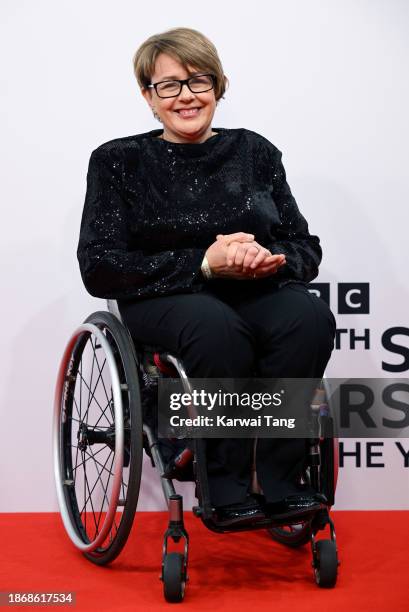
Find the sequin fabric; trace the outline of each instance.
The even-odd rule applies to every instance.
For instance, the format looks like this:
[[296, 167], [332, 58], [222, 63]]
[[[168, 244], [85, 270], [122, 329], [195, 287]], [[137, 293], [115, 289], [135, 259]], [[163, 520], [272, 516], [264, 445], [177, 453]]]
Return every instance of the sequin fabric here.
[[260, 290], [272, 283], [282, 285], [291, 282], [309, 282], [317, 276], [322, 254], [318, 237], [310, 234], [306, 220], [300, 212], [287, 182], [281, 152], [263, 136], [246, 129], [212, 128], [216, 134], [203, 143], [195, 144], [172, 143], [159, 138], [161, 129], [113, 140], [103, 144], [92, 152], [89, 162], [86, 193], [77, 253], [83, 283], [90, 294], [100, 298], [128, 300], [202, 290], [208, 282], [219, 283], [219, 279], [206, 281], [201, 274], [200, 266], [207, 249], [219, 233], [226, 234], [242, 231], [254, 234], [257, 241], [274, 253], [285, 253], [287, 263], [274, 275], [262, 280], [228, 281], [242, 289], [246, 286]]

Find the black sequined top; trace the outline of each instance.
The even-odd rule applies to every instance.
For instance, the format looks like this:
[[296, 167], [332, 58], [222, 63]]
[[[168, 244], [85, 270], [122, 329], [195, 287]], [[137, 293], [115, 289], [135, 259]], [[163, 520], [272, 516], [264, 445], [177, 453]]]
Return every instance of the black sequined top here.
[[160, 129], [137, 135], [115, 139], [100, 146], [92, 152], [89, 163], [86, 194], [77, 253], [83, 282], [88, 292], [97, 297], [124, 300], [200, 291], [209, 283], [226, 283], [226, 279], [204, 280], [200, 268], [206, 249], [215, 241], [217, 233], [226, 234], [242, 231], [254, 234], [255, 240], [275, 254], [285, 253], [287, 263], [275, 274], [265, 279], [245, 280], [228, 279], [229, 285], [259, 291], [273, 283], [284, 284], [290, 281], [309, 282], [317, 276], [322, 253], [317, 236], [310, 235], [306, 221], [300, 212], [287, 182], [280, 151], [264, 137], [247, 129], [212, 128], [216, 134], [204, 142], [196, 144], [172, 143], [157, 137], [164, 131]]

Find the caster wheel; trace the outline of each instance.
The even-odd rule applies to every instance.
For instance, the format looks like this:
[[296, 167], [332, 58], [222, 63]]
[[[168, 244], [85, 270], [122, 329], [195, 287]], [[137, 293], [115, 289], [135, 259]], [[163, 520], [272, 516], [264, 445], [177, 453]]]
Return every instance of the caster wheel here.
[[316, 543], [314, 558], [314, 572], [316, 584], [320, 587], [330, 588], [335, 586], [337, 580], [338, 564], [336, 545], [332, 540], [321, 540]]
[[183, 600], [185, 591], [186, 577], [184, 566], [184, 556], [180, 553], [173, 552], [174, 553], [167, 553], [164, 559], [163, 572], [164, 596], [167, 602], [174, 603], [180, 602]]

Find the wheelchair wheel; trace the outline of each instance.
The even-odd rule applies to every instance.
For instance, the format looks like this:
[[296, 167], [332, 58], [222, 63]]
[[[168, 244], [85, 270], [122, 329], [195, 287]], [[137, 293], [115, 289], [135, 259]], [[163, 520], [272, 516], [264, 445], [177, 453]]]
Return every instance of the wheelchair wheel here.
[[311, 523], [307, 521], [297, 524], [273, 527], [272, 527], [267, 530], [274, 540], [288, 547], [295, 548], [302, 546], [310, 542], [311, 538]]
[[139, 493], [142, 465], [142, 418], [139, 383], [134, 347], [128, 332], [116, 317], [107, 312], [96, 312], [89, 316], [71, 337], [60, 365], [55, 396], [54, 421], [54, 466], [57, 494], [64, 526], [70, 538], [89, 560], [99, 565], [105, 564], [116, 558], [123, 548], [133, 524]]
[[313, 561], [314, 575], [316, 583], [319, 587], [330, 588], [335, 586], [337, 580], [338, 566], [338, 561], [336, 545], [334, 541], [330, 540], [321, 540], [315, 543], [313, 550]]
[[164, 596], [167, 602], [174, 603], [180, 602], [183, 600], [185, 591], [186, 579], [184, 564], [184, 557], [182, 553], [173, 552], [165, 555], [164, 559], [163, 570]]

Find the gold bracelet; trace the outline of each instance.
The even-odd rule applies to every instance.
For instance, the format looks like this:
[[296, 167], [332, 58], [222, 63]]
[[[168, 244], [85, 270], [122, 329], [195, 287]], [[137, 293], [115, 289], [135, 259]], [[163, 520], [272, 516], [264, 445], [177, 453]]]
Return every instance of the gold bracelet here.
[[204, 257], [201, 265], [201, 269], [202, 273], [206, 280], [210, 280], [213, 276], [213, 274], [208, 262], [206, 255]]

